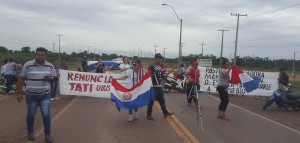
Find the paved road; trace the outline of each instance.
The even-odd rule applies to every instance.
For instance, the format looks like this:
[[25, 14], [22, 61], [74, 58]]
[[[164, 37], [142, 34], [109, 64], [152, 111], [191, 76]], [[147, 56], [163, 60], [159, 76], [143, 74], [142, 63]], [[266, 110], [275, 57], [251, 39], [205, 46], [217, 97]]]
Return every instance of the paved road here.
[[219, 103], [219, 99], [214, 96], [205, 94], [201, 94], [200, 101], [202, 108], [202, 115], [204, 132], [201, 131], [201, 126], [197, 126], [196, 113], [196, 108], [194, 107], [186, 106], [185, 100], [186, 96], [184, 94], [172, 93], [167, 95], [167, 103], [170, 109], [175, 112], [176, 115], [198, 140], [203, 143], [253, 143], [272, 143], [281, 142], [298, 143], [300, 139], [300, 112], [288, 112], [277, 108], [273, 106], [268, 111], [262, 111], [261, 108], [263, 106], [264, 102], [248, 97], [236, 96], [231, 96], [230, 99], [233, 104], [230, 104], [228, 108], [227, 114], [231, 121], [226, 121], [216, 118], [217, 112], [217, 107]]
[[[228, 116], [232, 121], [224, 121], [216, 118], [217, 108], [219, 101], [215, 96], [205, 95], [201, 96], [202, 115], [204, 132], [202, 132], [200, 126], [197, 125], [195, 107], [186, 106], [185, 101], [185, 95], [177, 93], [170, 93], [166, 95], [167, 107], [176, 114], [170, 118], [164, 119], [157, 105], [155, 106], [153, 116], [156, 121], [150, 121], [145, 119], [146, 108], [139, 109], [140, 118], [137, 122], [131, 123], [127, 122], [128, 113], [123, 110], [120, 112], [116, 110], [114, 103], [107, 99], [92, 98], [88, 97], [62, 96], [60, 100], [56, 100], [52, 102], [52, 134], [56, 143], [80, 143], [84, 142], [93, 143], [120, 143], [125, 142], [142, 143], [180, 143], [184, 142], [215, 143], [254, 143], [272, 143], [281, 142], [298, 143], [300, 139], [300, 121], [300, 112], [288, 112], [272, 107], [266, 111], [261, 110], [263, 103], [248, 97], [238, 97], [234, 96], [230, 97], [231, 103], [235, 104], [228, 107]], [[25, 121], [26, 111], [25, 101], [21, 104], [17, 103], [14, 97], [0, 96], [0, 143], [22, 143], [26, 142], [26, 130]], [[39, 143], [43, 142], [43, 135], [42, 124], [40, 114], [38, 114], [36, 120], [35, 126], [37, 139], [34, 143]]]

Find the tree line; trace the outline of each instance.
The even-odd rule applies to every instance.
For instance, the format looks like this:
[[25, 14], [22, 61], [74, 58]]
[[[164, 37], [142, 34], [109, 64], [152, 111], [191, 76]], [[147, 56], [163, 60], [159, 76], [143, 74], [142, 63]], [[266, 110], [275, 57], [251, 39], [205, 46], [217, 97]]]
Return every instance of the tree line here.
[[[286, 68], [288, 70], [292, 70], [293, 68], [293, 64], [294, 60], [292, 59], [271, 59], [267, 57], [263, 58], [259, 57], [252, 57], [248, 56], [242, 57], [237, 56], [236, 60], [236, 64], [240, 67], [244, 69], [259, 70], [278, 71], [279, 68], [282, 67]], [[101, 55], [92, 53], [88, 53], [88, 51], [82, 51], [84, 52], [75, 53], [77, 52], [73, 52], [70, 54], [65, 53], [67, 52], [62, 52], [60, 56], [62, 60], [63, 59], [67, 61], [76, 61], [80, 60], [83, 56], [85, 56], [90, 60], [96, 60], [101, 57], [104, 60], [111, 60], [116, 58], [125, 57], [122, 55], [102, 53]], [[3, 61], [4, 58], [10, 58], [8, 57], [12, 56], [15, 58], [20, 58], [24, 61], [31, 60], [34, 55], [33, 55], [36, 51], [27, 46], [23, 47], [22, 47], [20, 51], [16, 50], [9, 50], [5, 47], [4, 46], [0, 46], [0, 52], [2, 56], [1, 56], [0, 60]], [[183, 63], [189, 63], [193, 60], [196, 59], [212, 59], [213, 65], [215, 67], [219, 67], [220, 61], [220, 57], [218, 57], [212, 54], [211, 55], [191, 54], [190, 55], [184, 56], [182, 58]], [[58, 57], [59, 53], [54, 53], [50, 51], [48, 53], [48, 61], [52, 61]], [[168, 58], [167, 57], [166, 62], [176, 65], [176, 64], [178, 60], [177, 58], [173, 59]], [[294, 66], [294, 67], [296, 71], [300, 71], [300, 60], [296, 60]], [[143, 57], [139, 57], [143, 60], [152, 60], [149, 58]], [[234, 59], [229, 59], [227, 60], [231, 61]]]

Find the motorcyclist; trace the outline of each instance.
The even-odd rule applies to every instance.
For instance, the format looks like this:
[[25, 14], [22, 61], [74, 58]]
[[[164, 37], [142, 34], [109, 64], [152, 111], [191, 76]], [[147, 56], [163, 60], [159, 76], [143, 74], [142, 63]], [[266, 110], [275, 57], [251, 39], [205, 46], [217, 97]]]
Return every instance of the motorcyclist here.
[[279, 90], [285, 91], [287, 90], [283, 87], [281, 86], [283, 86], [287, 87], [289, 82], [289, 76], [288, 76], [284, 67], [282, 67], [279, 69], [280, 71], [278, 79], [278, 82]]

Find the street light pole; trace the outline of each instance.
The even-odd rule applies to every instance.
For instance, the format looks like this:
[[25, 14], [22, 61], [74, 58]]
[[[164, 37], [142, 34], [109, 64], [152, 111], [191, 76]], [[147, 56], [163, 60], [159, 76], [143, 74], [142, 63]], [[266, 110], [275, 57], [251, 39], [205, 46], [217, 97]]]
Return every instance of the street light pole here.
[[182, 37], [182, 19], [180, 19], [180, 33], [179, 46], [180, 53], [178, 63], [178, 68], [182, 62], [182, 45], [181, 41]]
[[172, 6], [167, 4], [162, 4], [162, 6], [169, 6], [174, 12], [180, 23], [180, 31], [179, 46], [179, 52], [178, 63], [178, 67], [179, 67], [182, 61], [182, 45], [181, 41], [182, 37], [182, 18], [181, 20]]

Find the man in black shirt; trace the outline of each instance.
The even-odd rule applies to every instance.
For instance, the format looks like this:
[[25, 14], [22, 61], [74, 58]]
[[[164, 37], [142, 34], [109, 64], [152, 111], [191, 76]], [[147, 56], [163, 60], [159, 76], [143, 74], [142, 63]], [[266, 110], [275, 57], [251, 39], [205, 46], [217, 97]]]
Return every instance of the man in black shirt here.
[[[152, 75], [152, 77], [151, 77], [154, 89], [155, 98], [158, 100], [165, 118], [169, 116], [173, 115], [173, 113], [169, 112], [166, 107], [165, 102], [163, 86], [161, 84], [161, 78], [164, 77], [164, 72], [162, 71], [161, 64], [163, 58], [160, 53], [156, 53], [154, 59], [154, 63], [149, 66], [148, 70], [151, 71]], [[151, 101], [148, 106], [147, 109], [147, 119], [152, 120], [154, 120], [152, 116], [152, 106], [153, 108], [154, 101]]]
[[101, 57], [100, 59], [99, 57], [98, 62], [96, 66], [96, 71], [94, 72], [99, 73], [104, 73], [105, 71], [105, 66], [102, 62]]

